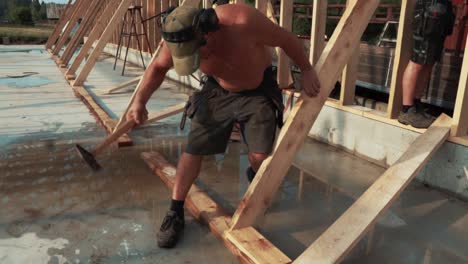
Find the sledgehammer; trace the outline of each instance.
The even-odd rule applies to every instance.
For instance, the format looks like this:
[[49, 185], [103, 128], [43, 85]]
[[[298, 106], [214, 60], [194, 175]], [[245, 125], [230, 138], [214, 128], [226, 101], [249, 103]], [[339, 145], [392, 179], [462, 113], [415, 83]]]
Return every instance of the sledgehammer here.
[[[98, 155], [110, 145], [122, 135], [128, 131], [136, 125], [135, 121], [131, 120], [126, 120], [122, 125], [106, 138], [91, 151], [88, 151], [84, 148], [78, 144], [75, 146], [81, 158], [89, 165], [92, 170], [97, 171], [101, 169], [101, 167], [97, 161], [96, 156]], [[182, 103], [174, 106], [169, 107], [156, 114], [148, 119], [145, 123], [154, 122], [176, 114], [182, 112], [185, 108], [186, 103]]]

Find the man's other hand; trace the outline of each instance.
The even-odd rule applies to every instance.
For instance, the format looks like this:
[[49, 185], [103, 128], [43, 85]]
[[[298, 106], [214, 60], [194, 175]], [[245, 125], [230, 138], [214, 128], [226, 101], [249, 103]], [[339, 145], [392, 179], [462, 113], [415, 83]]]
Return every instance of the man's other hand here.
[[148, 112], [144, 104], [140, 102], [135, 101], [132, 105], [127, 113], [126, 118], [127, 120], [131, 120], [135, 121], [136, 125], [139, 126], [145, 123], [148, 119]]
[[314, 69], [312, 68], [309, 69], [302, 72], [302, 85], [301, 83], [304, 92], [309, 96], [314, 97], [319, 94], [320, 90], [320, 83], [317, 75]]

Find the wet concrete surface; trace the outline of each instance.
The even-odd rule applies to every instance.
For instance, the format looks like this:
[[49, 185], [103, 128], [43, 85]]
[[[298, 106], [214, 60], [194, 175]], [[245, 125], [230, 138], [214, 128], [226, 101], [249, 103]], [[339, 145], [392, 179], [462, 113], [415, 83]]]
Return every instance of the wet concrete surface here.
[[[63, 118], [59, 129], [46, 129], [21, 121], [39, 115], [47, 122], [47, 109], [29, 108], [22, 113], [26, 118], [16, 115], [10, 107], [23, 108], [21, 101], [32, 97], [26, 93], [15, 93], [9, 100], [13, 106], [0, 102], [1, 113], [11, 111], [0, 119], [0, 214], [0, 263], [237, 263], [237, 261], [209, 231], [186, 213], [187, 227], [182, 240], [176, 249], [168, 250], [159, 249], [155, 242], [155, 234], [169, 205], [170, 192], [162, 181], [148, 169], [140, 157], [142, 151], [161, 151], [174, 165], [184, 149], [186, 131], [179, 131], [176, 117], [131, 132], [136, 146], [118, 149], [114, 146], [97, 158], [104, 170], [93, 173], [77, 155], [74, 145], [78, 143], [91, 150], [106, 134], [89, 114], [84, 105], [74, 105], [80, 102], [70, 94], [61, 95], [67, 100], [55, 113], [66, 114], [68, 105], [73, 104], [74, 118]], [[258, 230], [292, 259], [298, 256], [362, 194], [383, 172], [383, 168], [330, 146], [309, 139], [298, 154], [270, 209], [257, 225]], [[344, 263], [468, 263], [468, 204], [413, 181], [383, 217], [377, 223], [370, 236], [366, 236], [355, 248]], [[205, 156], [201, 174], [196, 183], [229, 212], [233, 213], [248, 186], [245, 171], [248, 165], [246, 147], [240, 143], [230, 143], [225, 155]], [[129, 93], [123, 93], [115, 97], [101, 98], [112, 111], [119, 113], [128, 99]], [[178, 98], [179, 102], [187, 97], [177, 88], [166, 83], [159, 98]], [[150, 110], [155, 111], [166, 106], [155, 99], [150, 105]], [[99, 66], [103, 69], [112, 64], [104, 59]], [[43, 100], [52, 100], [42, 93]], [[0, 90], [11, 89], [0, 85]], [[300, 179], [301, 169], [304, 173]]]

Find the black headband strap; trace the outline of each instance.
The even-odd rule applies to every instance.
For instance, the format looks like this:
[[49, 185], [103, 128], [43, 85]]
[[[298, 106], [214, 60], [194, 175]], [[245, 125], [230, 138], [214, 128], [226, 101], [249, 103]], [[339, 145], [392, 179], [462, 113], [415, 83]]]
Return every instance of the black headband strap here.
[[162, 36], [165, 41], [170, 42], [177, 43], [189, 41], [195, 39], [195, 33], [194, 28], [191, 26], [176, 32], [168, 32], [162, 31]]

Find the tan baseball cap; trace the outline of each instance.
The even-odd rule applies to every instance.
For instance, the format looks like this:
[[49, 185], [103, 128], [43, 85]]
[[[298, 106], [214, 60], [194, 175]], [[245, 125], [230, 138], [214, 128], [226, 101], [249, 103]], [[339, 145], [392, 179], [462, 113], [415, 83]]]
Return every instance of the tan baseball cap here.
[[[174, 37], [180, 36], [181, 41], [175, 41], [171, 38], [165, 40], [166, 44], [170, 50], [172, 55], [174, 67], [178, 75], [185, 76], [194, 73], [199, 68], [200, 60], [199, 49], [201, 45], [201, 32], [196, 32], [197, 30], [192, 27], [196, 15], [199, 11], [198, 8], [187, 6], [180, 6], [175, 9], [166, 17], [162, 26], [162, 31], [165, 33], [170, 34]], [[189, 40], [185, 40], [186, 37], [192, 35], [194, 36]]]

